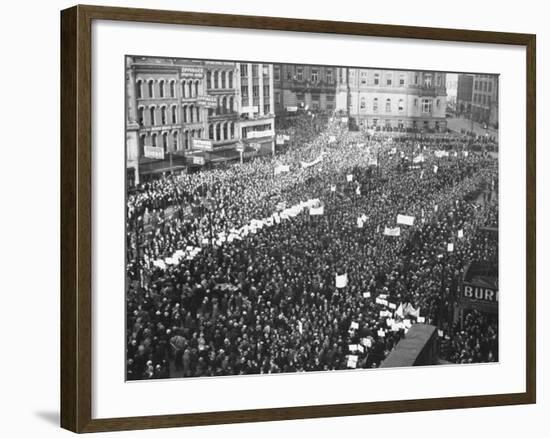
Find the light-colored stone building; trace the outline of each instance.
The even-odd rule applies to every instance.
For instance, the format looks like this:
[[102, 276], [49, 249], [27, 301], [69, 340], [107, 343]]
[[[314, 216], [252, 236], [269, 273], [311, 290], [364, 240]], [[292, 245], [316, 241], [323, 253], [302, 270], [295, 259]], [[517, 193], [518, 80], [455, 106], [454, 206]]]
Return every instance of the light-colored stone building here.
[[[446, 82], [445, 73], [438, 72], [348, 68], [341, 68], [339, 74], [339, 90], [347, 88], [346, 99], [347, 111], [349, 115], [359, 126], [371, 128], [394, 129], [428, 129], [437, 131], [446, 130]], [[344, 96], [341, 91], [339, 95]]]
[[239, 120], [238, 124], [240, 140], [246, 154], [250, 154], [251, 148], [257, 152], [266, 150], [273, 151], [275, 139], [275, 119], [273, 69], [273, 64], [251, 63], [237, 63], [237, 70], [239, 79], [237, 85]]

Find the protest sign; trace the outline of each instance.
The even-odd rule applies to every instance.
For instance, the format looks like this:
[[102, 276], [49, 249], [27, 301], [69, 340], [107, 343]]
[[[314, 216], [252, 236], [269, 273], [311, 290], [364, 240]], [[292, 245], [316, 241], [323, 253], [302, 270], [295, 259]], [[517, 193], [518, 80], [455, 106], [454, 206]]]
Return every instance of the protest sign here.
[[368, 338], [362, 338], [361, 340], [361, 344], [365, 346], [366, 348], [370, 348], [372, 345], [372, 339]]
[[396, 237], [400, 236], [400, 227], [388, 228], [390, 227], [385, 227], [384, 230], [384, 235]]
[[415, 218], [414, 216], [411, 216], [399, 214], [397, 216], [397, 224], [404, 225], [412, 226], [414, 222]]
[[323, 215], [324, 213], [324, 206], [319, 206], [321, 207], [313, 208], [315, 207], [310, 208], [310, 214], [311, 216], [318, 215]]
[[401, 302], [395, 313], [395, 315], [400, 317], [401, 318], [405, 317], [404, 316], [403, 310], [403, 306]]
[[164, 261], [162, 260], [155, 260], [154, 262], [153, 260], [153, 265], [159, 268], [164, 270], [166, 269], [166, 265]]
[[357, 365], [358, 357], [357, 355], [349, 355], [348, 357], [347, 366], [348, 368], [352, 368], [355, 369]]
[[323, 161], [323, 154], [321, 153], [316, 159], [310, 162], [303, 162], [302, 160], [301, 164], [302, 168], [307, 168], [315, 165]]
[[291, 171], [289, 165], [278, 165], [280, 166], [275, 167], [275, 175], [276, 175], [283, 173]]
[[341, 275], [336, 274], [335, 279], [336, 287], [339, 288], [343, 288], [347, 286], [348, 282], [348, 277], [347, 273], [345, 273]]

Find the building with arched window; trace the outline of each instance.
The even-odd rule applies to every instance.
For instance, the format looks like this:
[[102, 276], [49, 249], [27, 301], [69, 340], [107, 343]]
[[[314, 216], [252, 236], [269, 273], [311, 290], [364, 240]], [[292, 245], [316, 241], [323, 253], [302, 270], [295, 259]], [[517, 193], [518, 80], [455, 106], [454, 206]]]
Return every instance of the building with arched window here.
[[187, 162], [185, 155], [193, 150], [191, 136], [184, 142], [184, 132], [194, 132], [195, 138], [202, 136], [206, 133], [208, 109], [205, 103], [206, 90], [204, 62], [179, 59], [166, 59], [128, 56], [126, 60], [127, 72], [127, 137], [126, 146], [128, 167], [132, 176], [132, 182], [138, 182], [143, 178], [169, 167], [171, 161], [175, 168], [184, 166]]
[[[269, 64], [243, 64], [232, 62], [127, 56], [126, 60], [127, 70], [127, 166], [133, 182], [137, 182], [156, 173], [169, 171], [198, 162], [205, 164], [238, 159], [237, 145], [242, 140], [248, 153], [255, 148], [272, 149], [274, 142], [274, 118], [273, 67]], [[194, 160], [195, 155], [200, 155], [202, 160]]]
[[338, 102], [337, 109], [348, 114], [352, 123], [364, 128], [373, 128], [385, 130], [406, 130], [423, 129], [441, 131], [446, 129], [445, 111], [446, 107], [446, 77], [445, 73], [433, 71], [412, 71], [350, 68], [338, 68]]
[[[237, 64], [232, 62], [205, 61], [206, 75], [206, 90], [208, 97], [204, 100], [208, 108], [207, 117], [207, 126], [204, 130], [205, 140], [211, 142], [211, 149], [209, 158], [218, 159], [213, 157], [219, 156], [219, 159], [232, 159], [237, 158], [236, 147], [238, 139], [235, 134], [238, 130], [234, 127], [238, 123], [239, 117], [239, 113], [235, 105], [237, 93], [238, 93], [237, 85], [233, 79], [237, 70]], [[231, 126], [233, 126], [234, 134], [230, 136]]]

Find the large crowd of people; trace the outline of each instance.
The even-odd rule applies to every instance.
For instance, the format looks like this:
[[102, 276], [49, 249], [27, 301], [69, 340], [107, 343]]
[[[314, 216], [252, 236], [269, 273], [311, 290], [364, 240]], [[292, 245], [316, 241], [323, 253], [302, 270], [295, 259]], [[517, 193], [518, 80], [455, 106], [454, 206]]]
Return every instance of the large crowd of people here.
[[[361, 132], [350, 132], [334, 120], [307, 129], [312, 120], [302, 119], [294, 131], [307, 133], [283, 153], [230, 166], [189, 174], [169, 175], [139, 185], [127, 198], [127, 376], [128, 380], [349, 369], [351, 354], [356, 360], [351, 367], [370, 368], [379, 366], [414, 322], [422, 321], [436, 325], [449, 345], [443, 359], [459, 363], [498, 361], [498, 328], [495, 321], [474, 310], [466, 314], [463, 328], [456, 324], [453, 315], [459, 281], [469, 260], [498, 259], [497, 243], [479, 236], [478, 227], [498, 225], [498, 197], [485, 195], [499, 185], [496, 160], [491, 154], [470, 151], [470, 141], [459, 137], [435, 140], [410, 136], [390, 141], [382, 136], [367, 137]], [[314, 199], [322, 214], [312, 215], [308, 207], [291, 216], [279, 215], [289, 207]], [[397, 214], [415, 217], [413, 226], [400, 225], [398, 237], [385, 232], [396, 227]], [[156, 263], [185, 248], [195, 248], [193, 254], [169, 264]], [[237, 235], [251, 221], [278, 217], [268, 225]], [[346, 275], [345, 285], [336, 287], [335, 277]], [[280, 166], [289, 166], [283, 172], [274, 171]]]

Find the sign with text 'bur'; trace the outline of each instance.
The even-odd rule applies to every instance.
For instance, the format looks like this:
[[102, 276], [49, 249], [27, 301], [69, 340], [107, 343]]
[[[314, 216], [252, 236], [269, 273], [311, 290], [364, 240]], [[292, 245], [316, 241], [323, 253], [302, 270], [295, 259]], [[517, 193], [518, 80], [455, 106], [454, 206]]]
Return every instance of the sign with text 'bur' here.
[[464, 282], [460, 289], [459, 303], [463, 306], [472, 307], [485, 312], [497, 313], [498, 311], [499, 291], [496, 289], [479, 285]]

